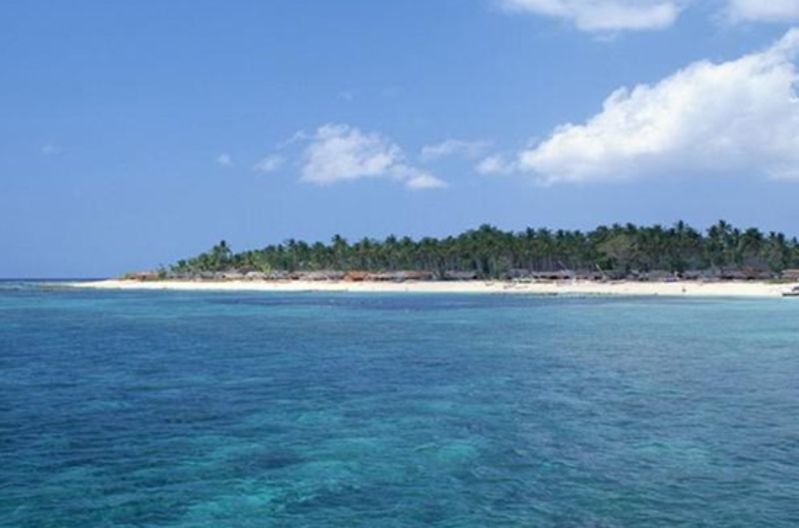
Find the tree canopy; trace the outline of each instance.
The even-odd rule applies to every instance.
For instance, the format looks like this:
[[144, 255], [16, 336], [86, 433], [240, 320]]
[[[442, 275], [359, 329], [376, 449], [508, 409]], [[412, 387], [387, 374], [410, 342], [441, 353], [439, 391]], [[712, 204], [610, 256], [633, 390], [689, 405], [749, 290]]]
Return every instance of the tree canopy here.
[[663, 271], [677, 275], [699, 271], [743, 271], [777, 275], [787, 268], [799, 267], [799, 242], [780, 233], [763, 233], [756, 228], [738, 229], [723, 220], [701, 232], [680, 221], [670, 227], [625, 225], [600, 226], [591, 231], [536, 229], [531, 228], [518, 232], [505, 231], [490, 225], [483, 225], [455, 236], [440, 238], [427, 237], [416, 240], [406, 237], [389, 236], [383, 240], [364, 238], [353, 243], [336, 234], [329, 243], [297, 241], [293, 239], [259, 249], [233, 253], [225, 240], [198, 256], [177, 262], [167, 272], [174, 274], [233, 271], [292, 272], [328, 270], [382, 272], [399, 271], [426, 271], [442, 277], [446, 272], [471, 272], [482, 278], [500, 278], [524, 271], [535, 272], [578, 271], [620, 275], [642, 272]]

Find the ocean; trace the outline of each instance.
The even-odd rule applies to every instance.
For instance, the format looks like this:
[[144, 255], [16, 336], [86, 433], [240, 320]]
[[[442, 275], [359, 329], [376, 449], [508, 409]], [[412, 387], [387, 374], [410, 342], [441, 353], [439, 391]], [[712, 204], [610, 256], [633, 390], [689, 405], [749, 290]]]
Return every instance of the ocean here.
[[0, 296], [0, 526], [7, 527], [561, 527], [794, 527], [799, 525], [799, 300], [608, 298], [482, 295], [140, 292], [49, 289], [38, 283], [2, 282]]

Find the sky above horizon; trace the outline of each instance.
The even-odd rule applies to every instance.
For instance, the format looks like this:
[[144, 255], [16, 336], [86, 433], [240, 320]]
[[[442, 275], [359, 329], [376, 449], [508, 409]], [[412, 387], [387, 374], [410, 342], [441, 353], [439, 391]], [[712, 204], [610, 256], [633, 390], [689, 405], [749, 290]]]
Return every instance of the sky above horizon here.
[[201, 252], [223, 238], [237, 251], [290, 239], [328, 240], [337, 232], [351, 240], [389, 235], [444, 236], [486, 223], [513, 230], [534, 227], [585, 229], [608, 223], [671, 224], [681, 219], [701, 229], [723, 218], [735, 224], [799, 235], [799, 72], [799, 0], [465, 0], [397, 1], [336, 0], [141, 1], [31, 0], [0, 4], [0, 238], [3, 243], [0, 277], [102, 277], [164, 264]]

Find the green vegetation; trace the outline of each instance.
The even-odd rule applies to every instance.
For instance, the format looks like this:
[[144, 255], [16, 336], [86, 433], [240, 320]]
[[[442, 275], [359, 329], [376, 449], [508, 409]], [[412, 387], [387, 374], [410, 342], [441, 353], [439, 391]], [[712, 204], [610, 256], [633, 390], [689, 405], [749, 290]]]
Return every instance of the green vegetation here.
[[202, 254], [190, 259], [180, 261], [167, 270], [167, 276], [177, 277], [224, 272], [276, 274], [325, 270], [383, 272], [406, 271], [425, 271], [440, 279], [459, 272], [482, 278], [519, 278], [551, 273], [564, 273], [600, 278], [618, 278], [659, 273], [685, 277], [700, 276], [734, 279], [779, 277], [785, 269], [799, 267], [799, 242], [780, 233], [765, 234], [754, 228], [740, 230], [721, 220], [703, 233], [681, 222], [669, 228], [660, 226], [642, 227], [630, 224], [599, 227], [590, 232], [538, 229], [510, 232], [486, 225], [453, 237], [412, 239], [391, 236], [381, 241], [366, 238], [352, 244], [337, 234], [328, 244], [291, 240], [261, 249], [234, 253], [224, 241]]

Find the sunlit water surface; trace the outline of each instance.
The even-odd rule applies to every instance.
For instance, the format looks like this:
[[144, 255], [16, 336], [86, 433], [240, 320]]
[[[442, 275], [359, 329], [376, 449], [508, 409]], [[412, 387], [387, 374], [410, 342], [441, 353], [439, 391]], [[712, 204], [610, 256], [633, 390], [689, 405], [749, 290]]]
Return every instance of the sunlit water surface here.
[[699, 300], [572, 298], [472, 295], [357, 295], [63, 291], [6, 281], [0, 289], [0, 525], [11, 527], [456, 527], [519, 526], [608, 527], [741, 526], [793, 527], [799, 525], [799, 303], [791, 300]]

